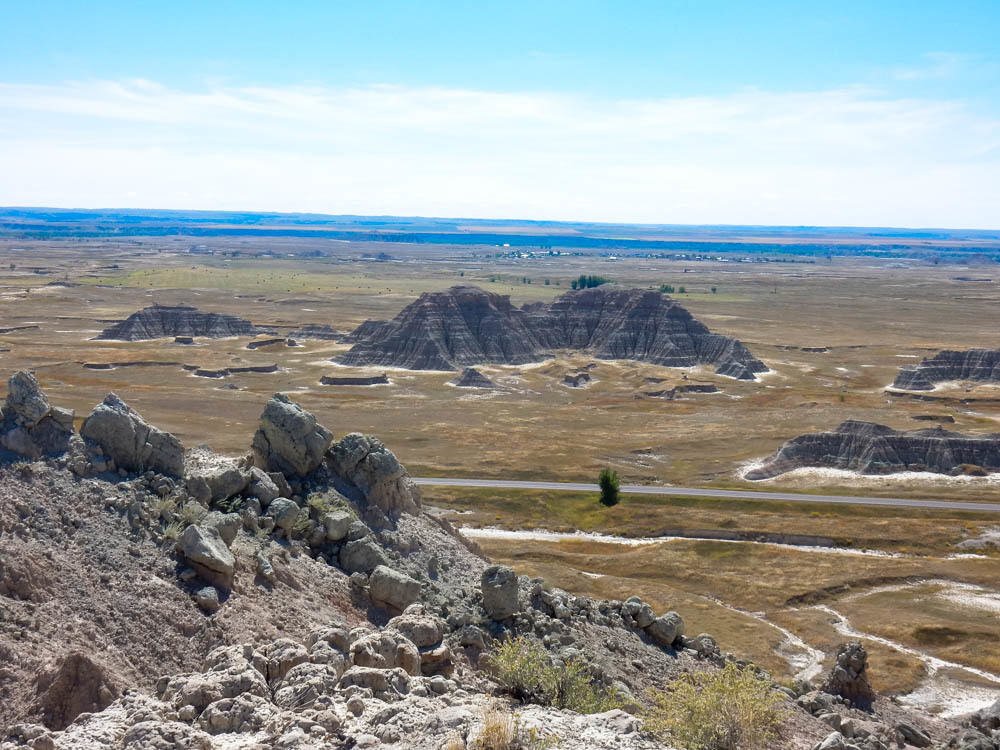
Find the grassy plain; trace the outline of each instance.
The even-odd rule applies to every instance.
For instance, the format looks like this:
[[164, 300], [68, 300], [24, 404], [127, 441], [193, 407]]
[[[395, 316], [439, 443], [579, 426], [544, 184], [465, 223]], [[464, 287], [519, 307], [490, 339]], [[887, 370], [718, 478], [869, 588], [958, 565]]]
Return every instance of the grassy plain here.
[[[853, 417], [910, 429], [929, 426], [916, 415], [954, 418], [947, 428], [978, 433], [1000, 431], [1000, 389], [959, 385], [930, 394], [939, 401], [902, 400], [884, 393], [899, 367], [943, 348], [995, 347], [1000, 284], [962, 280], [992, 276], [989, 269], [865, 259], [756, 264], [567, 256], [497, 259], [498, 248], [390, 245], [299, 239], [164, 238], [126, 240], [0, 241], [0, 329], [0, 353], [7, 370], [33, 368], [54, 403], [71, 407], [82, 417], [112, 389], [152, 422], [175, 433], [188, 445], [204, 443], [232, 455], [246, 451], [264, 402], [276, 390], [289, 392], [339, 435], [356, 430], [378, 434], [415, 474], [592, 481], [601, 467], [612, 466], [628, 482], [668, 482], [683, 486], [745, 487], [740, 468], [772, 452], [785, 440]], [[483, 543], [490, 553], [573, 591], [611, 597], [635, 594], [682, 612], [692, 632], [713, 632], [726, 648], [788, 675], [786, 636], [753, 612], [829, 654], [844, 638], [815, 603], [827, 602], [862, 631], [996, 673], [1000, 668], [983, 645], [1000, 633], [984, 612], [918, 587], [879, 593], [875, 581], [947, 580], [992, 587], [1000, 577], [997, 558], [945, 560], [959, 542], [998, 522], [974, 514], [628, 495], [617, 509], [603, 509], [588, 494], [436, 489], [425, 491], [429, 503], [449, 509], [460, 524], [588, 530], [635, 536], [704, 530], [801, 534], [832, 538], [839, 545], [897, 553], [905, 557], [843, 555], [759, 545], [688, 541], [642, 547], [549, 542]], [[388, 387], [322, 387], [321, 375], [363, 373], [330, 362], [345, 346], [303, 339], [302, 346], [246, 349], [247, 339], [201, 341], [190, 347], [163, 341], [124, 343], [91, 341], [103, 326], [149, 304], [193, 304], [205, 310], [241, 315], [284, 332], [312, 322], [347, 331], [365, 320], [390, 318], [422, 292], [472, 282], [522, 302], [551, 299], [581, 273], [596, 273], [636, 287], [686, 286], [676, 298], [715, 331], [739, 338], [773, 370], [756, 383], [734, 382], [701, 368], [685, 372], [638, 363], [598, 362], [587, 388], [563, 386], [562, 375], [591, 361], [572, 354], [530, 367], [482, 367], [503, 388], [484, 394], [450, 387], [451, 373], [390, 372]], [[772, 480], [763, 486], [818, 492], [1000, 501], [1000, 481], [971, 478], [855, 478], [808, 471]], [[918, 681], [923, 667], [911, 655], [871, 642], [876, 684], [903, 692]], [[278, 363], [278, 373], [235, 375], [221, 381], [196, 378], [181, 367], [186, 363], [208, 368]], [[722, 391], [669, 401], [648, 394], [692, 381], [714, 384]], [[243, 257], [189, 254], [195, 244]], [[84, 363], [144, 363], [95, 371]], [[376, 263], [361, 254], [384, 251], [395, 259]], [[288, 257], [305, 249], [323, 252], [320, 257]]]

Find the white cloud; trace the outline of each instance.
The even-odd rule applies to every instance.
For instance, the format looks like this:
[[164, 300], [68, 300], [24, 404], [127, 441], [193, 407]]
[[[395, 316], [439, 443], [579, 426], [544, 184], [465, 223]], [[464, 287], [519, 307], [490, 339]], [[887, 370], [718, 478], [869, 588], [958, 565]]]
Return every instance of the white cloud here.
[[995, 207], [1000, 204], [1000, 120], [977, 114], [960, 101], [893, 98], [861, 88], [795, 93], [744, 91], [725, 96], [603, 100], [568, 95], [381, 86], [360, 89], [212, 87], [202, 91], [177, 90], [148, 80], [38, 85], [0, 84], [0, 204], [211, 208], [691, 223], [754, 223], [996, 227], [1000, 222]]

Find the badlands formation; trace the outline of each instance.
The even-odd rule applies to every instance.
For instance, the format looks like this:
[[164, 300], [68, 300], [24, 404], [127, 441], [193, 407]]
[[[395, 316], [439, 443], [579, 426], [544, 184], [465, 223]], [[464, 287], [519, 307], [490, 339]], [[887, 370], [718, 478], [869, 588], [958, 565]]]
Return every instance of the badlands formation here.
[[713, 333], [671, 298], [656, 291], [625, 288], [610, 284], [563, 294], [550, 303], [532, 303], [518, 309], [508, 298], [470, 286], [455, 286], [443, 292], [424, 293], [390, 321], [367, 321], [347, 338], [355, 346], [338, 360], [341, 364], [359, 366], [389, 366], [417, 370], [454, 370], [479, 364], [519, 365], [541, 361], [562, 350], [579, 351], [604, 360], [636, 360], [669, 367], [714, 366], [719, 374], [748, 381], [768, 368], [735, 339]]
[[1000, 434], [970, 435], [945, 430], [941, 427], [910, 431], [898, 431], [886, 426], [868, 422], [849, 420], [829, 431], [805, 434], [788, 441], [771, 457], [745, 473], [745, 479], [756, 480], [768, 479], [799, 468], [814, 467], [850, 470], [866, 474], [886, 474], [908, 471], [918, 471], [953, 475], [968, 473], [981, 475], [987, 472], [1000, 471]]
[[933, 390], [937, 383], [952, 381], [970, 381], [1000, 384], [1000, 349], [974, 349], [963, 351], [944, 350], [930, 358], [926, 358], [918, 365], [901, 367], [891, 387], [899, 390], [922, 391]]
[[248, 320], [230, 315], [203, 312], [193, 307], [152, 305], [136, 312], [124, 320], [107, 327], [95, 339], [100, 340], [140, 341], [170, 337], [192, 337], [224, 338], [234, 336], [254, 336], [261, 332]]
[[[713, 673], [732, 660], [708, 634], [688, 634], [678, 612], [656, 613], [636, 596], [617, 602], [573, 596], [485, 560], [476, 546], [426, 508], [405, 469], [377, 438], [353, 432], [339, 437], [287, 396], [278, 393], [266, 403], [247, 455], [234, 459], [183, 446], [177, 438], [150, 425], [118, 396], [109, 394], [74, 432], [73, 413], [52, 406], [29, 372], [11, 377], [0, 435], [8, 454], [0, 471], [0, 738], [1, 750], [242, 750], [329, 748], [491, 748], [487, 725], [499, 710], [516, 714], [513, 748], [668, 748], [647, 730], [648, 691], [686, 674]], [[914, 713], [873, 693], [861, 644], [844, 644], [823, 680], [768, 687], [785, 712], [773, 747], [855, 750], [942, 746], [972, 750], [997, 749], [1000, 703], [957, 723]], [[536, 646], [554, 666], [582, 665], [587, 682], [615, 699], [589, 714], [514, 699], [495, 681], [489, 660], [497, 645], [516, 637]]]

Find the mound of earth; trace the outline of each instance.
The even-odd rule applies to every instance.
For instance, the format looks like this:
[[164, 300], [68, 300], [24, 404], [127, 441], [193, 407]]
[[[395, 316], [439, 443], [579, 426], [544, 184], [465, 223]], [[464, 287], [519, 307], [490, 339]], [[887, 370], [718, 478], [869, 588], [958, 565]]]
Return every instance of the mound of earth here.
[[581, 351], [600, 359], [642, 361], [670, 367], [686, 367], [704, 364], [715, 365], [720, 373], [743, 379], [754, 379], [754, 375], [768, 369], [737, 340], [713, 333], [672, 299], [658, 292], [605, 285], [591, 289], [569, 292], [548, 303], [533, 303], [518, 309], [507, 297], [469, 286], [456, 286], [446, 291], [423, 294], [390, 321], [367, 321], [349, 337], [355, 346], [338, 360], [343, 364], [359, 366], [390, 366], [421, 370], [451, 370], [482, 363], [517, 365], [540, 361], [560, 350]]
[[1000, 349], [974, 349], [964, 351], [944, 350], [930, 358], [924, 358], [919, 365], [905, 365], [901, 367], [893, 383], [893, 388], [901, 390], [922, 391], [933, 390], [936, 383], [948, 381], [974, 381], [992, 383], [1000, 383]]
[[798, 468], [817, 467], [851, 470], [866, 474], [882, 475], [906, 471], [920, 471], [947, 474], [972, 473], [970, 467], [980, 471], [1000, 471], [1000, 434], [968, 435], [937, 428], [909, 431], [898, 431], [886, 426], [869, 422], [849, 420], [830, 431], [802, 435], [787, 442], [760, 466], [746, 473], [745, 478], [752, 480], [767, 479]]
[[190, 306], [174, 306], [152, 305], [137, 312], [127, 318], [108, 327], [97, 336], [95, 340], [139, 341], [170, 337], [195, 337], [222, 338], [236, 336], [254, 336], [261, 332], [251, 321], [234, 316], [214, 313], [207, 313]]
[[458, 387], [473, 388], [497, 388], [496, 384], [478, 370], [471, 367], [466, 367], [458, 377], [451, 381], [451, 385]]

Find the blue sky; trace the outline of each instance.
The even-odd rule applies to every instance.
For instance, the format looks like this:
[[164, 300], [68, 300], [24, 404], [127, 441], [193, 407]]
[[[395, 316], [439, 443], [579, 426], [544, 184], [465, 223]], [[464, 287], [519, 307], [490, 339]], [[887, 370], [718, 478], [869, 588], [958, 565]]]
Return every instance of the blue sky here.
[[56, 3], [4, 3], [0, 35], [0, 186], [0, 204], [259, 209], [697, 223], [781, 223], [1000, 227], [1000, 2], [540, 2]]

